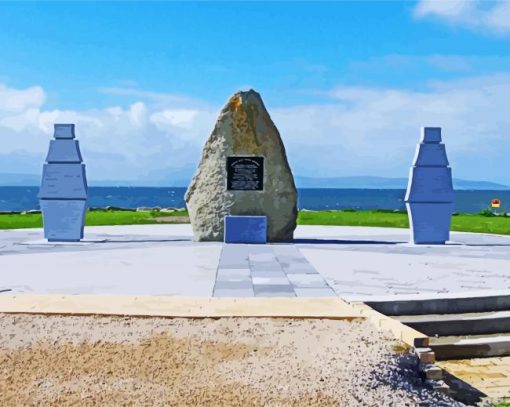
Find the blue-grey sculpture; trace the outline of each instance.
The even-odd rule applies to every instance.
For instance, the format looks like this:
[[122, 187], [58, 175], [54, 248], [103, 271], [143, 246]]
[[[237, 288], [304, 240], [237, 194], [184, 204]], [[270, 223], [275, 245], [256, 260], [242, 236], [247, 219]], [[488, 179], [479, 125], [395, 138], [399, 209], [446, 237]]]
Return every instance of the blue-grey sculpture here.
[[454, 194], [451, 169], [446, 154], [445, 146], [441, 141], [441, 128], [433, 127], [426, 127], [421, 129], [421, 140], [417, 147], [413, 165], [410, 171], [409, 181], [405, 200], [410, 222], [413, 244], [444, 244], [449, 238], [451, 219], [454, 208]]
[[54, 140], [50, 141], [49, 151], [43, 169], [42, 181], [39, 194], [40, 206], [43, 214], [44, 232], [45, 238], [49, 241], [79, 241], [83, 238], [85, 214], [87, 207], [87, 200], [88, 192], [85, 169], [79, 147], [79, 142], [75, 138], [75, 124], [54, 124]]

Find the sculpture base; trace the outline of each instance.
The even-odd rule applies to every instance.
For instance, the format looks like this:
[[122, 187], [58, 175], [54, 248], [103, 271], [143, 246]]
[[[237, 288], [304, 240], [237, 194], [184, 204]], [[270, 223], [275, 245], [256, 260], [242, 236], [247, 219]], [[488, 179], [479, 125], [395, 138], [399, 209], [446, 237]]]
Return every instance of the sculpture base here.
[[18, 243], [19, 245], [32, 246], [65, 246], [69, 247], [80, 246], [85, 246], [103, 243], [107, 242], [107, 239], [96, 239], [84, 238], [84, 239], [73, 241], [67, 241], [57, 240], [59, 241], [45, 239], [29, 240]]
[[445, 244], [449, 239], [450, 232], [451, 218], [454, 208], [454, 203], [406, 203], [411, 231], [411, 241], [415, 244]]
[[76, 242], [83, 239], [84, 229], [84, 221], [87, 204], [86, 200], [46, 200], [42, 199], [40, 202], [41, 210], [43, 214], [44, 236], [49, 242]]

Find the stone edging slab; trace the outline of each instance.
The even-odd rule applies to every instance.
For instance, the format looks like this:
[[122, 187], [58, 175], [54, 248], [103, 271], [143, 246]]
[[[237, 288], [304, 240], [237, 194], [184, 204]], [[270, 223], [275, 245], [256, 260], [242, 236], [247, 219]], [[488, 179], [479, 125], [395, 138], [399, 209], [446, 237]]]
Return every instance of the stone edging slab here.
[[350, 320], [358, 318], [365, 318], [361, 311], [339, 298], [230, 298], [192, 297], [148, 296], [102, 295], [43, 295], [19, 294], [17, 295], [0, 295], [0, 313], [47, 314], [72, 315], [113, 315], [126, 316], [188, 318], [251, 317], [313, 318], [336, 319]]
[[354, 303], [353, 307], [361, 312], [361, 314], [380, 329], [391, 332], [394, 337], [402, 341], [411, 347], [417, 348], [426, 347], [429, 345], [429, 337], [418, 331], [405, 325], [399, 321], [383, 314], [375, 310], [368, 305], [363, 303]]

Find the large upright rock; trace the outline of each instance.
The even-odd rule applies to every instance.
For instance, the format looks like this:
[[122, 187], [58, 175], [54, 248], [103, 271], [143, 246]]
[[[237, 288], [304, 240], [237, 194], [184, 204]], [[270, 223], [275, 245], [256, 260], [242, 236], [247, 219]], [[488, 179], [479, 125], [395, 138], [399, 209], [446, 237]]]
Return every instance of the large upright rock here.
[[232, 96], [221, 112], [214, 129], [205, 145], [199, 166], [184, 197], [189, 211], [195, 241], [222, 241], [224, 237], [224, 216], [229, 215], [267, 215], [268, 241], [275, 241], [292, 239], [297, 217], [297, 192], [281, 138], [264, 105], [258, 92], [251, 90], [247, 92], [239, 92]]

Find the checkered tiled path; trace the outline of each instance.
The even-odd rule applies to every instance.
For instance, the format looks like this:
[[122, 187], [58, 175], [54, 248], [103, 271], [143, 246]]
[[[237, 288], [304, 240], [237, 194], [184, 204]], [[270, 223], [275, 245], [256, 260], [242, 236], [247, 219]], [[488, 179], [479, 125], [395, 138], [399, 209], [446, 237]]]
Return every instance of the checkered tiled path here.
[[214, 296], [219, 297], [296, 297], [318, 297], [335, 296], [334, 292], [323, 278], [303, 256], [295, 246], [289, 245], [258, 245], [224, 244], [217, 272], [214, 290]]
[[469, 384], [492, 399], [510, 399], [510, 357], [492, 357], [488, 358], [479, 358], [460, 360], [451, 360], [435, 362], [438, 366], [452, 374], [457, 378]]

